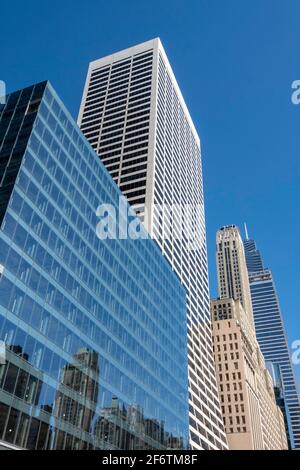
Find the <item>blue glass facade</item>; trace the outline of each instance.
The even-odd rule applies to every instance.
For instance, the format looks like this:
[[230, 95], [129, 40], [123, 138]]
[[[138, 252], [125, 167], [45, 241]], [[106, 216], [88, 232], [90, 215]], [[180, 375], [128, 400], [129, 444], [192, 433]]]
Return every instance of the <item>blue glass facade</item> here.
[[249, 272], [256, 272], [260, 271], [264, 269], [263, 264], [263, 263], [260, 251], [257, 249], [255, 241], [250, 239], [245, 239], [243, 243], [244, 243], [245, 256], [246, 260], [247, 268]]
[[[188, 441], [188, 421], [186, 301], [184, 289], [152, 239], [100, 240], [96, 235], [97, 218], [96, 209], [100, 203], [112, 204], [118, 213], [120, 191], [66, 110], [49, 83], [45, 82], [10, 95], [4, 108], [0, 109], [0, 155], [10, 155], [2, 167], [2, 175], [6, 175], [12, 153], [5, 136], [11, 133], [9, 141], [15, 139], [26, 128], [26, 139], [11, 177], [9, 190], [6, 194], [7, 206], [3, 205], [0, 240], [0, 339], [5, 342], [6, 350], [5, 364], [0, 365], [0, 440], [28, 449], [149, 449], [186, 448]], [[20, 115], [14, 122], [14, 113]]]
[[300, 403], [295, 376], [291, 359], [282, 315], [275, 285], [271, 271], [264, 267], [261, 255], [257, 248], [254, 240], [244, 240], [244, 246], [249, 278], [252, 304], [256, 334], [260, 347], [266, 361], [279, 365], [283, 384], [283, 392], [285, 404], [287, 407], [287, 417], [291, 447], [296, 449], [300, 449]]

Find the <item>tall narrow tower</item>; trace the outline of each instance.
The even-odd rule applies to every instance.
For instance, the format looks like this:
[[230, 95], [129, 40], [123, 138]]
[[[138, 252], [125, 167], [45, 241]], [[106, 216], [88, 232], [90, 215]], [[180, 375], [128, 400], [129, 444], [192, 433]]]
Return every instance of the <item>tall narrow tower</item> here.
[[261, 255], [256, 245], [255, 241], [248, 238], [244, 242], [245, 252], [248, 270], [256, 334], [261, 349], [266, 361], [269, 361], [280, 366], [284, 391], [284, 399], [288, 409], [289, 421], [289, 431], [292, 448], [300, 450], [300, 403], [294, 371], [289, 351], [285, 327], [275, 284], [272, 273], [269, 269], [265, 268]]
[[234, 225], [228, 225], [220, 229], [217, 233], [216, 241], [217, 245], [217, 267], [219, 290], [219, 298], [211, 301], [212, 311], [215, 361], [218, 374], [218, 380], [223, 416], [230, 449], [287, 449], [287, 443], [284, 419], [281, 409], [277, 405], [271, 376], [267, 368], [255, 334], [249, 282], [246, 262], [243, 244], [238, 227]]
[[200, 141], [160, 40], [158, 38], [92, 62], [89, 67], [78, 119], [79, 126], [88, 139], [130, 203], [135, 206], [151, 236], [155, 238], [163, 254], [179, 277], [187, 291], [187, 317], [189, 349], [190, 433], [191, 447], [195, 449], [214, 449], [227, 447], [221, 415], [213, 361], [209, 299], [208, 278]]
[[249, 285], [247, 267], [245, 257], [243, 244], [238, 227], [234, 225], [230, 225], [221, 228], [218, 232], [216, 242], [217, 242], [216, 251], [217, 262], [218, 284], [219, 294], [220, 298], [231, 298], [235, 300], [239, 299], [250, 321], [253, 324], [251, 297]]

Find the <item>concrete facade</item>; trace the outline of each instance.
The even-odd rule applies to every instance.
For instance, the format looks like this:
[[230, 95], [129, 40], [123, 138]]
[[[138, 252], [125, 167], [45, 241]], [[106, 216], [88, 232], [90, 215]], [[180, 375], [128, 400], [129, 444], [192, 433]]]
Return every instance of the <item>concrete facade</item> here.
[[249, 449], [255, 450], [288, 449], [283, 413], [277, 405], [274, 390], [274, 386], [271, 376], [266, 367], [265, 361], [256, 338], [247, 268], [243, 244], [239, 230], [235, 225], [230, 225], [221, 228], [217, 233], [216, 240], [216, 252], [219, 294], [219, 298], [211, 301], [211, 312], [213, 327], [214, 355], [224, 424], [230, 450]]
[[200, 140], [161, 42], [158, 38], [94, 61], [90, 63], [78, 118], [78, 124], [131, 205], [139, 214], [142, 221], [181, 281], [187, 292], [187, 316], [189, 373], [190, 445], [192, 449], [226, 449], [227, 445], [220, 409], [213, 359], [209, 302], [208, 274]]
[[255, 333], [239, 300], [225, 299], [211, 300], [211, 310], [213, 321], [214, 352], [223, 419], [229, 447], [232, 450], [272, 450], [288, 449], [283, 415], [275, 400], [274, 387], [271, 377], [266, 368], [263, 357], [255, 337]]

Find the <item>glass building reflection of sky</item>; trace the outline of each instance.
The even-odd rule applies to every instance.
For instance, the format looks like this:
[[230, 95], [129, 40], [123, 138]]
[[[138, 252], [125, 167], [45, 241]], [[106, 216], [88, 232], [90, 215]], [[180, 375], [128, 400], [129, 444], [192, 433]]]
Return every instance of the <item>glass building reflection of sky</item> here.
[[256, 246], [256, 242], [247, 238], [244, 242], [245, 253], [249, 277], [254, 319], [257, 339], [265, 359], [268, 362], [279, 366], [283, 385], [283, 396], [286, 409], [286, 419], [288, 423], [290, 442], [292, 449], [300, 450], [300, 402], [295, 375], [291, 359], [285, 330], [284, 319], [282, 314], [275, 284], [272, 273], [268, 268], [265, 268], [262, 257]]
[[153, 241], [149, 239], [99, 240], [96, 235], [96, 209], [100, 203], [108, 203], [118, 207], [120, 192], [101, 162], [81, 133], [49, 83], [43, 82], [10, 95], [0, 110], [0, 178], [3, 184], [0, 190], [0, 267], [0, 340], [5, 341], [6, 351], [5, 364], [0, 364], [0, 441], [29, 449], [147, 449], [186, 448], [188, 440], [186, 303], [184, 289]]

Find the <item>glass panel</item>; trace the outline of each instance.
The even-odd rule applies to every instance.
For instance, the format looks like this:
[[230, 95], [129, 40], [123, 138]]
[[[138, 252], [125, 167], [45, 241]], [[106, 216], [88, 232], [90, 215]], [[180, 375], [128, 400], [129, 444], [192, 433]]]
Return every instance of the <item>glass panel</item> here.
[[5, 429], [5, 424], [7, 419], [8, 411], [9, 407], [3, 404], [0, 404], [0, 438], [2, 438], [3, 433]]
[[13, 443], [16, 435], [17, 426], [20, 413], [19, 411], [13, 408], [11, 408], [9, 417], [6, 429], [5, 440], [11, 443]]
[[39, 429], [39, 425], [40, 423], [37, 419], [33, 418], [32, 419], [28, 435], [27, 448], [33, 450], [36, 448], [37, 441]]
[[19, 369], [13, 364], [10, 363], [8, 367], [8, 368], [4, 385], [4, 387], [3, 387], [5, 391], [12, 394], [14, 391], [18, 374]]
[[48, 431], [49, 427], [48, 424], [41, 422], [40, 425], [40, 427], [38, 439], [36, 449], [39, 450], [46, 450], [48, 447]]
[[18, 398], [23, 399], [24, 399], [25, 394], [27, 386], [28, 377], [28, 373], [21, 369], [20, 369], [16, 386], [15, 394]]
[[16, 445], [21, 446], [19, 447], [24, 447], [26, 446], [27, 430], [28, 432], [29, 422], [29, 418], [27, 415], [23, 413], [20, 420], [17, 437], [16, 441]]

